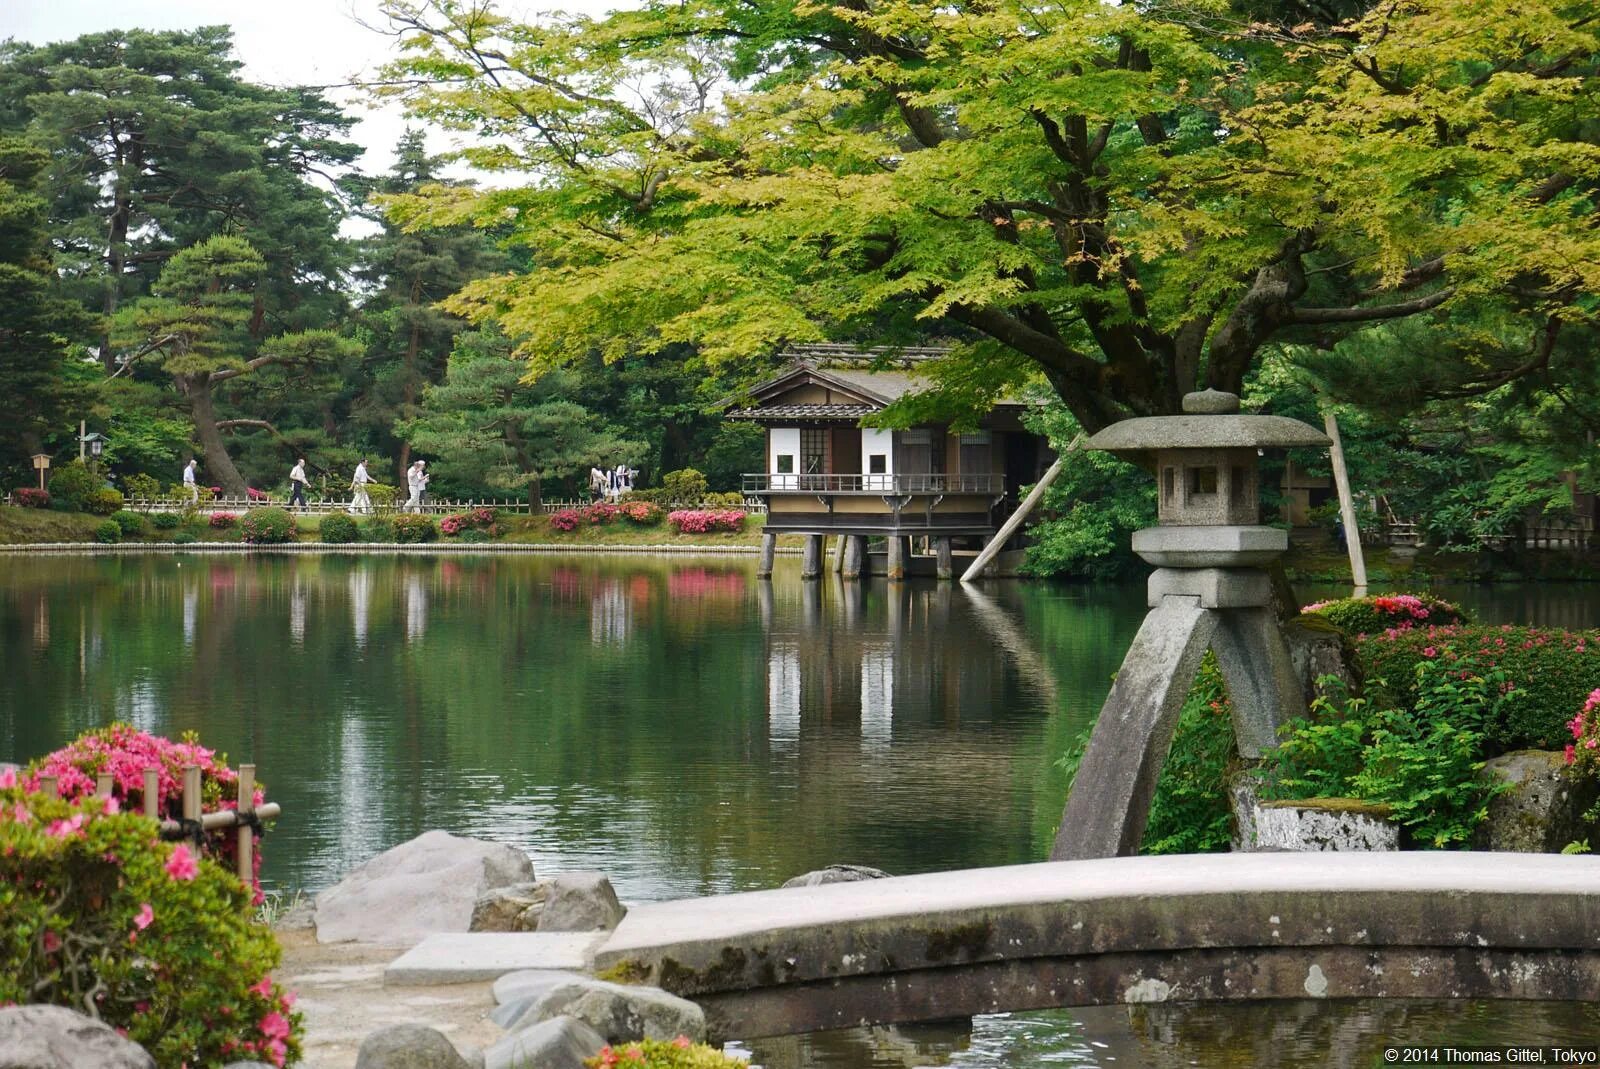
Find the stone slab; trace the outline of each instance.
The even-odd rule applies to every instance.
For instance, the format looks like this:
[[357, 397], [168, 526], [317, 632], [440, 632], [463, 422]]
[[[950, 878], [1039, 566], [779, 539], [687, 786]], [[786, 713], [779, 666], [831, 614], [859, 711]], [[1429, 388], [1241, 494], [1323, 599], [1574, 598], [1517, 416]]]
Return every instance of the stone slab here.
[[1234, 608], [1267, 606], [1271, 604], [1271, 576], [1262, 570], [1246, 568], [1218, 568], [1184, 569], [1158, 568], [1150, 575], [1147, 585], [1147, 605], [1152, 608], [1158, 607], [1166, 595], [1196, 596], [1202, 608]]
[[605, 932], [559, 933], [441, 933], [432, 935], [392, 962], [383, 973], [385, 985], [442, 984], [494, 980], [508, 973], [530, 969], [587, 971], [595, 949], [605, 940]]
[[1262, 526], [1208, 525], [1184, 526], [1170, 525], [1136, 530], [1130, 538], [1133, 551], [1147, 562], [1162, 568], [1210, 568], [1255, 567], [1267, 565], [1288, 550], [1288, 533], [1282, 529]]

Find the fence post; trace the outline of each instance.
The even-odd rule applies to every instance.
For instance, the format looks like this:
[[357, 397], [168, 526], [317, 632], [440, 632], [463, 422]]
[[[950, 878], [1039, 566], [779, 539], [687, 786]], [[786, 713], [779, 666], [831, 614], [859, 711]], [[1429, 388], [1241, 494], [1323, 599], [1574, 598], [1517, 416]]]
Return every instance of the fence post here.
[[185, 821], [199, 822], [201, 815], [201, 771], [197, 765], [192, 764], [184, 766], [182, 782], [182, 816]]
[[159, 783], [159, 774], [157, 769], [148, 768], [143, 771], [143, 807], [144, 815], [153, 819], [159, 819], [159, 801], [158, 797]]
[[39, 788], [41, 792], [52, 798], [59, 797], [58, 777], [54, 775], [42, 775], [38, 777]]
[[[248, 824], [240, 823], [237, 829], [237, 862], [239, 879], [249, 887], [253, 882], [253, 828]], [[242, 764], [239, 769], [237, 811], [241, 817], [254, 812], [254, 795], [256, 766], [252, 764]]]
[[99, 773], [96, 777], [96, 788], [95, 793], [96, 797], [103, 798], [111, 797], [113, 785], [113, 776], [109, 773]]

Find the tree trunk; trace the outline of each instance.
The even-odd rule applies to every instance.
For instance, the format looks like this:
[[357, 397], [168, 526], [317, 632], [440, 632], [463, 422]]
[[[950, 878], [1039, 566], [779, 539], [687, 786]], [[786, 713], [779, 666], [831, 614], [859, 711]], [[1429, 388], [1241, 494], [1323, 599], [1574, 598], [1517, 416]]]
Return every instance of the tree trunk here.
[[189, 401], [191, 414], [201, 446], [205, 468], [204, 475], [208, 484], [221, 486], [226, 495], [241, 497], [246, 495], [246, 484], [229, 456], [215, 415], [210, 377], [206, 373], [184, 377], [180, 382]]
[[537, 477], [533, 477], [528, 484], [528, 495], [531, 514], [538, 515], [542, 510], [542, 481]]
[[106, 253], [107, 275], [102, 306], [106, 324], [99, 339], [100, 358], [105, 372], [109, 375], [115, 371], [115, 359], [110, 340], [110, 322], [119, 305], [123, 271], [125, 267], [126, 244], [131, 214], [131, 197], [119, 165], [114, 187], [111, 216], [109, 222]]

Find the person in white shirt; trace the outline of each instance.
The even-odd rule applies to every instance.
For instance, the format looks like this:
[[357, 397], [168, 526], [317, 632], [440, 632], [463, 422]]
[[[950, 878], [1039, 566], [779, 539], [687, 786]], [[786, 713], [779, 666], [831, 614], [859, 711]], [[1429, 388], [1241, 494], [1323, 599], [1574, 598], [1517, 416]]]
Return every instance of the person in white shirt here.
[[425, 462], [419, 459], [407, 471], [407, 481], [410, 494], [405, 509], [409, 512], [420, 512], [428, 477], [425, 472]]
[[290, 473], [291, 489], [290, 505], [293, 506], [297, 504], [303, 507], [307, 505], [306, 492], [308, 484], [305, 468], [306, 462], [304, 458], [299, 458]]
[[191, 458], [183, 470], [182, 483], [185, 491], [191, 503], [198, 504], [198, 490], [196, 480], [196, 473], [197, 463], [195, 459]]
[[353, 493], [351, 512], [357, 514], [366, 514], [371, 512], [371, 503], [366, 487], [372, 481], [368, 475], [365, 458], [362, 458], [355, 469], [351, 489]]

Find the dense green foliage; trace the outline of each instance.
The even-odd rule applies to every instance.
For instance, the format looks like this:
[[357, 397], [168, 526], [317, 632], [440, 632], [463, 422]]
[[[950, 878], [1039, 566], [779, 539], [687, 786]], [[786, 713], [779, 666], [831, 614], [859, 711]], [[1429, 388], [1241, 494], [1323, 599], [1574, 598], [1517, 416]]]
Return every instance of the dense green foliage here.
[[1323, 617], [1350, 637], [1396, 630], [1406, 630], [1420, 626], [1446, 626], [1467, 622], [1467, 615], [1457, 606], [1428, 594], [1388, 594], [1338, 599], [1305, 606], [1301, 611]]
[[254, 544], [282, 544], [294, 541], [298, 530], [296, 521], [291, 513], [282, 508], [271, 507], [250, 510], [238, 521], [243, 542]]
[[1056, 403], [1031, 416], [1029, 425], [1046, 436], [1061, 457], [1061, 471], [1041, 501], [1039, 517], [1029, 528], [1034, 542], [1028, 546], [1023, 573], [1041, 576], [1069, 576], [1094, 580], [1118, 579], [1144, 567], [1130, 550], [1131, 532], [1156, 522], [1156, 490], [1151, 477], [1129, 462], [1103, 452], [1069, 448], [1082, 429], [1064, 407]]
[[331, 544], [342, 544], [353, 543], [359, 540], [360, 534], [356, 521], [350, 516], [336, 513], [325, 516], [320, 520], [319, 535], [321, 541]]
[[389, 527], [392, 533], [390, 538], [384, 540], [391, 541], [402, 544], [416, 544], [436, 541], [438, 537], [438, 526], [431, 517], [425, 515], [397, 514], [389, 522]]
[[592, 1069], [745, 1069], [749, 1064], [746, 1060], [727, 1055], [710, 1046], [690, 1042], [686, 1037], [681, 1036], [671, 1041], [651, 1039], [604, 1047], [598, 1055], [585, 1060], [584, 1064]]

